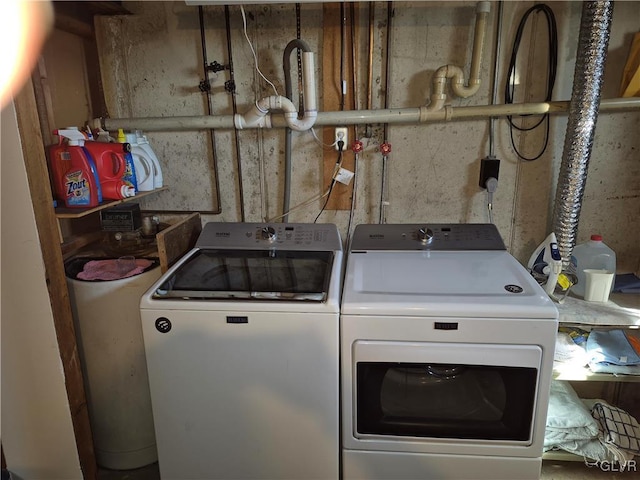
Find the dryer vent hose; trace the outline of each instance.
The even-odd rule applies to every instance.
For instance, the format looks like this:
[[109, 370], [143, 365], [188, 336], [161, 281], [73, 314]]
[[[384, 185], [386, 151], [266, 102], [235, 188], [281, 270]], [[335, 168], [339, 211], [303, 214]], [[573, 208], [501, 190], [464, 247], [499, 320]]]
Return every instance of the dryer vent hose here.
[[587, 178], [588, 166], [592, 148], [600, 101], [602, 83], [610, 32], [613, 8], [613, 1], [593, 1], [583, 3], [572, 94], [569, 107], [568, 121], [554, 207], [553, 222], [553, 230], [556, 234], [564, 268], [568, 266], [572, 250], [575, 245], [582, 201]]

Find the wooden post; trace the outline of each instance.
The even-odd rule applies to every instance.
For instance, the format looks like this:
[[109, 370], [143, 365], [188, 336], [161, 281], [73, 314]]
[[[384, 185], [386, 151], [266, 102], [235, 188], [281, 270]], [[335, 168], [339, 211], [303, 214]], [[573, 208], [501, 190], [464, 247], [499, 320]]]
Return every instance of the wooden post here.
[[[323, 57], [322, 61], [323, 87], [323, 111], [350, 110], [354, 108], [354, 92], [352, 91], [354, 66], [351, 61], [352, 41], [350, 15], [350, 10], [345, 4], [331, 3], [324, 3], [323, 8]], [[326, 209], [331, 210], [346, 210], [351, 209], [352, 183], [348, 186], [340, 183], [336, 183], [329, 199]], [[336, 149], [323, 151], [323, 174], [322, 189], [323, 193], [330, 186], [339, 154]], [[348, 141], [342, 154], [343, 158], [342, 167], [354, 171], [354, 154], [350, 147], [355, 135], [355, 127], [348, 127]], [[334, 143], [335, 128], [341, 125], [323, 127], [323, 143], [328, 144]], [[341, 4], [344, 9], [344, 19], [341, 14]], [[341, 70], [341, 56], [342, 58], [342, 73]], [[344, 99], [342, 93], [345, 88]]]
[[74, 327], [59, 238], [58, 224], [52, 204], [52, 193], [50, 185], [38, 112], [32, 83], [30, 81], [14, 99], [25, 164], [46, 274], [46, 282], [49, 292], [53, 317], [65, 379], [70, 411], [73, 424], [80, 465], [85, 479], [97, 479], [97, 467], [81, 368]]

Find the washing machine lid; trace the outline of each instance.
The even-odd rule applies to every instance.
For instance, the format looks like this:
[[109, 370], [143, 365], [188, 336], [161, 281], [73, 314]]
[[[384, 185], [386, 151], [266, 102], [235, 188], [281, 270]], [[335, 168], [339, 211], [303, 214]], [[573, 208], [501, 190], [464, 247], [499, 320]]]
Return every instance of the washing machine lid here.
[[154, 290], [153, 299], [220, 299], [308, 301], [323, 302], [327, 298], [334, 258], [334, 253], [329, 251], [247, 250], [195, 249], [190, 256]]
[[206, 224], [193, 250], [168, 271], [150, 293], [150, 299], [159, 301], [220, 300], [282, 302], [326, 302], [330, 296], [334, 301], [336, 297], [330, 290], [340, 290], [336, 283], [337, 273], [342, 271], [342, 245], [337, 227], [332, 224], [276, 224], [211, 222]]

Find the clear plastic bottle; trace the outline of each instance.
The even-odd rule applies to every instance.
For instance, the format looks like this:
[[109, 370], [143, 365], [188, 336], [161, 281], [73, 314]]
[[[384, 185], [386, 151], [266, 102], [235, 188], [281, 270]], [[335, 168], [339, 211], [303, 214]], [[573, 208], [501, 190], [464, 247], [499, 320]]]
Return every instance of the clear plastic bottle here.
[[[616, 269], [616, 257], [615, 252], [604, 243], [601, 235], [591, 235], [591, 239], [587, 242], [575, 246], [572, 253], [571, 263], [575, 266], [578, 282], [572, 289], [572, 292], [581, 297], [584, 297], [585, 289], [585, 278], [584, 269], [604, 269], [615, 273]], [[613, 291], [613, 281], [611, 288]]]

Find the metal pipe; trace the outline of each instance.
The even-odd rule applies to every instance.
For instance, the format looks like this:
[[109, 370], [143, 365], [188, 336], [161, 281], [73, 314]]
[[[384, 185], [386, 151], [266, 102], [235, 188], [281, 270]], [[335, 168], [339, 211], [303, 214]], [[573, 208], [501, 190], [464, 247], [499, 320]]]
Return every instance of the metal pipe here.
[[[389, 2], [387, 6], [387, 29], [386, 44], [385, 67], [385, 84], [384, 107], [387, 111], [388, 108], [390, 89], [390, 63], [391, 41], [391, 34], [393, 11], [393, 2]], [[388, 168], [387, 155], [383, 153], [382, 159], [381, 190], [379, 212], [379, 224], [386, 223], [386, 207], [389, 203], [387, 197]], [[383, 137], [385, 143], [388, 139], [388, 122], [384, 122], [383, 129]]]
[[553, 231], [556, 235], [564, 266], [568, 266], [572, 250], [575, 245], [582, 202], [597, 120], [612, 18], [613, 2], [607, 1], [583, 2], [580, 31], [579, 33], [573, 87], [563, 153], [554, 205], [553, 222]]
[[[227, 46], [228, 59], [231, 85], [233, 86], [233, 90], [231, 93], [233, 117], [237, 114], [237, 104], [235, 94], [235, 85], [233, 61], [231, 38], [231, 32], [229, 6], [225, 4], [225, 19]], [[239, 139], [237, 130], [234, 130], [234, 138], [236, 158], [236, 166], [238, 174], [238, 186], [239, 198], [240, 218], [243, 223], [245, 221], [244, 198], [244, 194], [242, 168]], [[217, 128], [212, 126], [211, 128]]]
[[[553, 101], [532, 103], [487, 105], [456, 107], [451, 106], [436, 112], [427, 111], [425, 107], [415, 107], [391, 109], [318, 112], [315, 126], [337, 126], [367, 124], [410, 124], [429, 123], [516, 115], [551, 114], [562, 114], [569, 111], [569, 101]], [[141, 117], [137, 118], [107, 118], [97, 119], [104, 129], [110, 131], [120, 129], [154, 131], [191, 131], [207, 129], [234, 129], [234, 115], [212, 116]], [[605, 113], [612, 113], [635, 110], [640, 110], [640, 98], [629, 97], [601, 100], [598, 112]], [[282, 114], [270, 114], [270, 128], [283, 128], [288, 125]]]
[[[217, 153], [214, 130], [209, 130], [208, 133], [209, 136], [212, 155], [212, 167], [214, 172], [215, 182], [214, 186], [217, 209], [214, 213], [218, 214], [222, 212], [222, 208], [220, 200], [220, 191], [218, 170]], [[204, 13], [203, 6], [199, 6], [199, 19], [204, 74], [206, 83], [208, 83], [209, 77], [209, 72], [207, 68], [208, 63], [208, 59], [206, 47], [206, 41], [204, 17]], [[208, 115], [213, 115], [212, 98], [210, 89], [206, 89], [207, 103], [207, 111]]]
[[[374, 38], [374, 33], [375, 5], [371, 0], [368, 4], [369, 13], [368, 26], [368, 52], [367, 75], [367, 98], [366, 107], [368, 110], [372, 110], [373, 73], [373, 60]], [[370, 125], [366, 125], [364, 136], [370, 138], [372, 134]]]
[[[498, 74], [500, 61], [501, 41], [503, 14], [503, 0], [498, 1], [498, 9], [496, 15], [496, 38], [494, 48], [494, 71], [491, 98], [491, 105], [496, 104], [498, 85]], [[489, 122], [489, 158], [495, 158], [495, 121], [494, 117], [490, 117]]]
[[359, 63], [358, 58], [358, 46], [356, 30], [357, 28], [357, 24], [355, 16], [355, 8], [354, 3], [350, 3], [350, 22], [351, 44], [352, 47], [351, 52], [352, 80], [353, 102], [354, 109], [360, 108], [358, 82], [359, 84], [358, 72], [358, 68]]
[[375, 3], [370, 1], [368, 4], [369, 11], [368, 30], [369, 39], [368, 42], [368, 61], [367, 68], [368, 72], [367, 87], [367, 109], [372, 110], [373, 82], [373, 61], [374, 39], [374, 31], [375, 9]]

